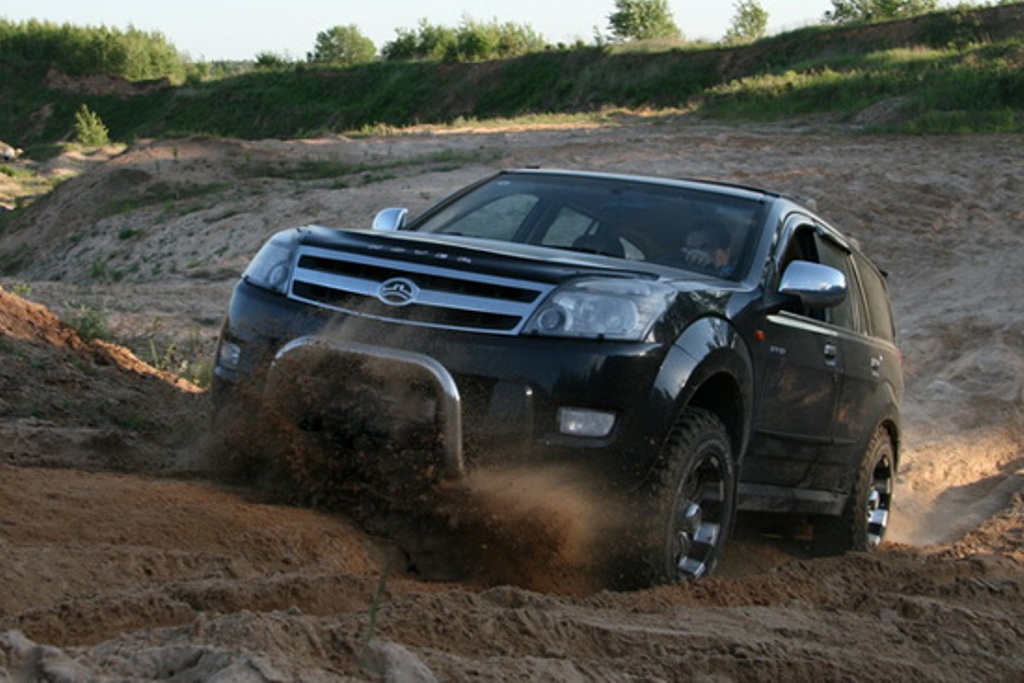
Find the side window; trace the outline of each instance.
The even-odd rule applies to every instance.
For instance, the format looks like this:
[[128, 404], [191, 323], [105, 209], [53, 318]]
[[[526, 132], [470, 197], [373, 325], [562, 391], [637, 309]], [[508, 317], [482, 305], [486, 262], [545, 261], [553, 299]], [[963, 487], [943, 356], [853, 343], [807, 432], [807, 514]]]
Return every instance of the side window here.
[[836, 306], [825, 310], [825, 319], [830, 323], [857, 331], [866, 332], [862, 323], [861, 310], [863, 306], [857, 280], [853, 270], [851, 254], [828, 239], [820, 237], [816, 240], [821, 263], [837, 269], [845, 275], [847, 284], [848, 294], [844, 301]]
[[810, 226], [801, 226], [793, 232], [780, 260], [780, 273], [785, 271], [786, 266], [794, 260], [802, 260], [814, 262], [818, 262], [817, 250], [814, 238], [814, 228]]
[[881, 273], [861, 254], [855, 252], [854, 259], [863, 289], [866, 301], [866, 311], [869, 319], [872, 332], [875, 336], [890, 342], [895, 342], [895, 327], [889, 298], [888, 289]]
[[[814, 235], [814, 228], [810, 226], [801, 226], [792, 233], [784, 249], [783, 254], [779, 262], [779, 271], [780, 277], [789, 264], [796, 260], [819, 262]], [[795, 299], [785, 306], [785, 310], [800, 315], [826, 321], [824, 309], [806, 309]]]
[[835, 268], [844, 274], [847, 283], [848, 295], [841, 304], [830, 308], [803, 308], [799, 302], [794, 301], [785, 308], [790, 312], [860, 332], [867, 332], [865, 320], [864, 306], [850, 253], [838, 244], [825, 237], [819, 235], [815, 225], [805, 224], [798, 227], [792, 232], [780, 258], [779, 265], [780, 275], [795, 259], [823, 264]]

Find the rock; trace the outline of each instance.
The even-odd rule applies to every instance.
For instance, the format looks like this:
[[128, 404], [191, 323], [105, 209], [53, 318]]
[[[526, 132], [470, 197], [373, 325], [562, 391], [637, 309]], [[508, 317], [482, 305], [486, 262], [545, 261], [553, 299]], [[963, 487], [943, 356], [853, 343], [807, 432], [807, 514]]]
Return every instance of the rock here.
[[375, 640], [367, 645], [364, 654], [364, 666], [387, 683], [436, 683], [437, 679], [433, 673], [419, 657], [409, 650], [401, 645], [389, 642]]
[[14, 161], [23, 153], [22, 149], [14, 147], [4, 142], [0, 141], [0, 160], [7, 161]]

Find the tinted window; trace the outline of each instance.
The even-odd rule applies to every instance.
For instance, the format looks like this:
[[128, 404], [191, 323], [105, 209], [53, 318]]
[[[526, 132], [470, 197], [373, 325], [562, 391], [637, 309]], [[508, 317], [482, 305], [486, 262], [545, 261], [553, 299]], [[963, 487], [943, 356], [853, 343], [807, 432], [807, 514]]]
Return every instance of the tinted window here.
[[[818, 251], [815, 239], [813, 226], [803, 225], [796, 228], [792, 233], [783, 251], [779, 264], [779, 274], [783, 273], [792, 261], [799, 260], [819, 263]], [[816, 308], [812, 309], [804, 307], [801, 302], [795, 297], [784, 306], [786, 311], [823, 321], [827, 319], [825, 309]]]
[[881, 274], [865, 257], [858, 253], [854, 257], [866, 301], [866, 309], [872, 332], [876, 336], [891, 342], [895, 341], [895, 329], [887, 286]]
[[852, 260], [850, 253], [828, 239], [821, 238], [817, 239], [819, 257], [822, 264], [830, 266], [842, 272], [846, 278], [848, 294], [842, 303], [825, 311], [827, 322], [853, 330], [865, 332], [861, 323], [861, 308], [860, 291], [857, 285], [857, 280], [853, 273]]

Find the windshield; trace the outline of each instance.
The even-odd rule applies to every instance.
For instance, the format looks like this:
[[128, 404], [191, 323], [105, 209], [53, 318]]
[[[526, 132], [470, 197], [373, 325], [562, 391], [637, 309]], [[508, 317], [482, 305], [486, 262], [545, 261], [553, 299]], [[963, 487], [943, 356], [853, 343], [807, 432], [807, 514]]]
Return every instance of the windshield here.
[[679, 267], [736, 279], [751, 250], [765, 204], [754, 199], [651, 182], [587, 176], [524, 174], [503, 174], [442, 206], [409, 227], [418, 231], [500, 241], [526, 243]]

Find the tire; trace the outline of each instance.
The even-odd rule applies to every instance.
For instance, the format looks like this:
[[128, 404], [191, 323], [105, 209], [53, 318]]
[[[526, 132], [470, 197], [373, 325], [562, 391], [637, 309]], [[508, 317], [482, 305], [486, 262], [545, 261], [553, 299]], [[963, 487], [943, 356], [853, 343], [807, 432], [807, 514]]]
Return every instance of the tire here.
[[819, 517], [814, 520], [814, 546], [816, 553], [824, 555], [838, 555], [848, 551], [872, 551], [882, 543], [889, 524], [895, 479], [895, 453], [891, 437], [885, 427], [878, 427], [864, 452], [853, 488], [841, 514], [837, 517]]
[[722, 554], [723, 546], [730, 532], [735, 514], [736, 486], [736, 471], [730, 437], [722, 421], [711, 412], [690, 407], [681, 414], [666, 443], [661, 460], [661, 466], [647, 494], [650, 508], [642, 558], [648, 585], [669, 584], [705, 577], [711, 573]]

